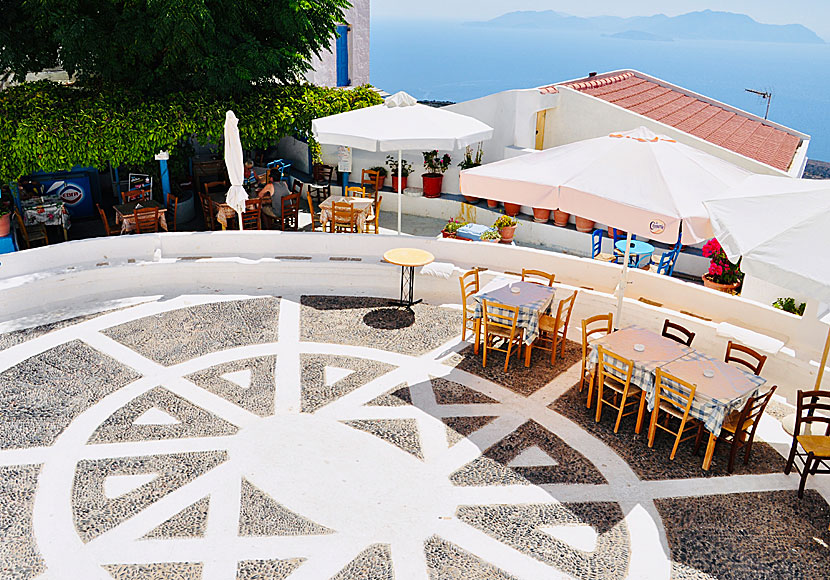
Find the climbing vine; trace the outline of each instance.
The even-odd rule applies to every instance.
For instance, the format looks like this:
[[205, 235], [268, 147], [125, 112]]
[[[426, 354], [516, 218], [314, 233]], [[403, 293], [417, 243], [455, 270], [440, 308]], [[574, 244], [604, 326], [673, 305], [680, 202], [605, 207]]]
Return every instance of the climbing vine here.
[[319, 149], [311, 136], [311, 123], [313, 119], [381, 103], [381, 98], [371, 86], [364, 86], [349, 90], [318, 87], [309, 85], [266, 86], [254, 93], [238, 99], [225, 99], [196, 91], [149, 98], [119, 90], [99, 91], [41, 81], [12, 87], [0, 93], [0, 180], [7, 181], [39, 170], [50, 171], [67, 170], [75, 166], [105, 167], [107, 163], [137, 165], [148, 163], [161, 149], [174, 153], [194, 136], [201, 143], [222, 144], [225, 112], [232, 108], [239, 119], [240, 138], [244, 149], [265, 148], [290, 134], [308, 140], [313, 151]]

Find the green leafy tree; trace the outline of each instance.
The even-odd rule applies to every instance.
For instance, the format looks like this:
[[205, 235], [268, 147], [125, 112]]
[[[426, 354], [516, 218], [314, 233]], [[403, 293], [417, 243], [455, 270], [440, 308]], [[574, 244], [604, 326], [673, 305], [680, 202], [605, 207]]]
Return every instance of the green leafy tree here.
[[296, 82], [309, 70], [311, 58], [327, 50], [336, 34], [336, 24], [344, 19], [343, 9], [350, 5], [348, 0], [0, 0], [0, 70], [10, 70], [17, 78], [58, 65], [90, 87], [110, 86], [151, 95], [198, 89], [215, 95], [240, 96], [266, 84]]

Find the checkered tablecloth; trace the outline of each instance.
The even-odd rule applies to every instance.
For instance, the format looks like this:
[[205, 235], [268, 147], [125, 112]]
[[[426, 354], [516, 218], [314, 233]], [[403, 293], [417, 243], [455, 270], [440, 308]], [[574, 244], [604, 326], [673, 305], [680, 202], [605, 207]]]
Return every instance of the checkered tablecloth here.
[[[740, 410], [749, 398], [755, 396], [766, 382], [764, 378], [723, 362], [704, 353], [694, 351], [663, 367], [666, 372], [696, 386], [695, 396], [690, 411], [690, 416], [703, 422], [707, 430], [717, 437], [720, 433], [723, 423], [731, 412]], [[648, 409], [653, 409], [656, 389], [653, 384], [651, 391], [647, 393]], [[675, 388], [683, 388], [668, 379], [666, 383]], [[707, 378], [703, 373], [709, 369], [715, 375]], [[678, 401], [678, 405], [685, 405], [684, 401]]]
[[65, 229], [69, 229], [71, 222], [70, 217], [63, 201], [58, 196], [46, 196], [22, 201], [23, 215], [25, 225], [35, 225], [39, 224], [48, 225], [56, 225], [61, 226]]
[[[488, 311], [498, 314], [512, 316], [510, 312], [502, 308], [495, 308], [491, 303], [498, 303], [519, 308], [517, 326], [524, 329], [524, 344], [531, 344], [539, 335], [539, 322], [540, 316], [548, 311], [555, 295], [555, 288], [527, 282], [517, 281], [506, 278], [497, 278], [478, 293], [474, 295], [475, 307], [474, 318], [481, 318], [483, 314], [483, 301], [488, 300]], [[520, 293], [514, 293], [510, 288], [518, 288]]]
[[[655, 333], [637, 326], [630, 326], [595, 340], [591, 342], [587, 366], [589, 370], [597, 366], [598, 358], [598, 346], [602, 346], [606, 349], [623, 358], [630, 360], [633, 364], [632, 377], [632, 384], [646, 391], [654, 392], [655, 372], [657, 368], [690, 353], [692, 349]], [[625, 376], [612, 367], [608, 367], [608, 373], [624, 381]], [[641, 351], [635, 350], [635, 345], [641, 345], [645, 348]]]

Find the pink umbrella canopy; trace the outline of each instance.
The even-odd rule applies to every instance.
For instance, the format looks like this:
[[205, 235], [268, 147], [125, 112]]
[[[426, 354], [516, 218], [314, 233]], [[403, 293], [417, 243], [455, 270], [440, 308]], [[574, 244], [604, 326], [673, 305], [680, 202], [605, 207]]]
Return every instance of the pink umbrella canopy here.
[[557, 209], [667, 243], [675, 243], [683, 223], [683, 244], [693, 244], [712, 237], [713, 233], [703, 201], [723, 197], [729, 189], [749, 176], [750, 172], [702, 151], [641, 127], [635, 130], [577, 142], [463, 171], [461, 175], [461, 189], [464, 194], [540, 208]]

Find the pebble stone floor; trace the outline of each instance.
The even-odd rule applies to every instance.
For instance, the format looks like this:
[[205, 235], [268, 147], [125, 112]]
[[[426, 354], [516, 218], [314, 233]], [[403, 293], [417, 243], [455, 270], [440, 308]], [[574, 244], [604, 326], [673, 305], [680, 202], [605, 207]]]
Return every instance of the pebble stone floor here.
[[703, 579], [827, 578], [830, 574], [830, 507], [814, 488], [800, 501], [795, 496], [796, 478], [783, 476], [780, 450], [759, 442], [756, 461], [728, 476], [722, 451], [708, 474], [700, 470], [700, 457], [685, 449], [670, 466], [665, 440], [650, 450], [627, 424], [614, 436], [610, 416], [595, 424], [578, 389], [579, 345], [568, 342], [565, 355], [552, 367], [545, 352], [536, 350], [531, 370], [513, 361], [507, 374], [497, 353], [486, 370], [460, 337], [459, 309], [418, 304], [410, 311], [392, 307], [384, 299], [313, 296], [254, 297], [181, 296], [0, 335], [0, 578], [160, 580], [479, 579]]

